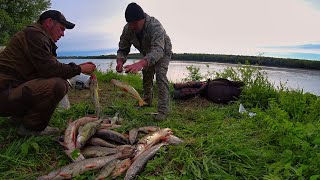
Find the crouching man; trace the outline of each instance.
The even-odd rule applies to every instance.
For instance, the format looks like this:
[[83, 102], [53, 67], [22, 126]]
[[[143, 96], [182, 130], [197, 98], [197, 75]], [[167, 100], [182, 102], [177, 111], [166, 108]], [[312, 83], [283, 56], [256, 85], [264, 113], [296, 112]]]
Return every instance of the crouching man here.
[[18, 135], [51, 135], [57, 133], [60, 129], [47, 126], [51, 117], [60, 100], [64, 97], [68, 90], [68, 82], [65, 80], [81, 73], [90, 74], [95, 70], [96, 66], [90, 62], [78, 65], [74, 63], [64, 64], [57, 61], [56, 52], [57, 47], [55, 43], [63, 36], [65, 29], [73, 29], [75, 25], [67, 20], [61, 12], [54, 10], [48, 10], [41, 14], [37, 22], [28, 26], [24, 29], [14, 35], [9, 43], [6, 47], [0, 54], [0, 116], [5, 117], [11, 116], [11, 120], [21, 123], [18, 129]]

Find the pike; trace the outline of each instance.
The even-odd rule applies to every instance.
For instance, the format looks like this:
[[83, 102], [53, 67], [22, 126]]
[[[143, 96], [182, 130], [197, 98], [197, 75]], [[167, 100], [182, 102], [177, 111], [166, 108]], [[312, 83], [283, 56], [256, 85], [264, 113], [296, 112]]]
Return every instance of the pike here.
[[94, 135], [97, 129], [100, 125], [102, 121], [103, 120], [97, 120], [99, 121], [95, 121], [87, 123], [84, 125], [79, 127], [78, 132], [78, 134], [76, 142], [76, 148], [80, 148], [84, 146], [87, 141]]
[[133, 162], [127, 171], [126, 176], [125, 174], [124, 180], [131, 180], [135, 178], [138, 174], [140, 172], [141, 172], [146, 165], [147, 163], [156, 153], [162, 146], [167, 145], [167, 143], [161, 143], [156, 145], [155, 145], [150, 148], [146, 150], [136, 159]]
[[96, 180], [103, 180], [107, 177], [112, 173], [116, 166], [116, 165], [121, 161], [117, 159], [115, 160], [114, 160], [108, 163], [101, 169], [99, 173], [95, 179]]
[[116, 159], [123, 158], [130, 156], [130, 154], [126, 154], [119, 153], [109, 156], [100, 157], [87, 159], [77, 162], [72, 163], [58, 169], [51, 172], [47, 175], [43, 176], [37, 178], [37, 180], [42, 180], [61, 179], [71, 179], [71, 178], [79, 175], [85, 172], [96, 169], [99, 169], [106, 165], [107, 163], [112, 161]]
[[122, 134], [118, 132], [112, 130], [104, 129], [99, 129], [98, 131], [97, 129], [96, 136], [101, 138], [105, 140], [111, 140], [120, 144], [128, 144], [128, 138], [127, 138]]
[[112, 172], [111, 174], [111, 178], [114, 179], [119, 176], [123, 174], [131, 165], [132, 164], [132, 160], [130, 158], [126, 158], [128, 159], [125, 159], [118, 163], [115, 168]]
[[100, 138], [96, 137], [92, 137], [89, 141], [88, 143], [95, 146], [99, 146], [113, 148], [117, 147], [117, 145], [112, 144]]
[[95, 108], [96, 116], [99, 118], [101, 114], [101, 107], [99, 99], [98, 88], [99, 90], [98, 86], [98, 82], [95, 74], [92, 74], [90, 77], [90, 96]]
[[66, 130], [65, 129], [64, 141], [63, 143], [59, 143], [64, 146], [65, 150], [65, 152], [69, 158], [73, 160], [73, 161], [77, 161], [85, 159], [80, 153], [77, 158], [73, 158], [72, 156], [72, 152], [76, 149], [76, 143], [77, 131], [79, 127], [84, 125], [90, 122], [96, 121], [97, 119], [98, 118], [87, 117], [83, 117], [79, 119], [72, 122], [69, 122], [69, 124]]
[[130, 152], [134, 152], [134, 146], [128, 145], [122, 145], [115, 148], [102, 147], [98, 146], [89, 146], [80, 151], [82, 152], [81, 153], [87, 158], [97, 157], [106, 156], [119, 153], [123, 153], [124, 154]]
[[160, 130], [160, 128], [156, 126], [143, 126], [145, 127], [141, 127], [137, 130], [140, 132], [143, 132], [148, 134], [149, 133], [154, 132]]
[[138, 129], [136, 128], [134, 128], [130, 130], [129, 133], [129, 140], [130, 144], [134, 144], [136, 142], [138, 134]]
[[138, 100], [139, 106], [143, 106], [148, 104], [142, 99], [137, 91], [131, 86], [127, 84], [122, 82], [115, 79], [113, 79], [112, 78], [111, 83], [118, 87], [124, 91], [129, 93], [131, 95]]
[[165, 137], [163, 141], [164, 141], [171, 145], [177, 145], [185, 142], [179, 138], [178, 137], [173, 135], [168, 135], [170, 136]]

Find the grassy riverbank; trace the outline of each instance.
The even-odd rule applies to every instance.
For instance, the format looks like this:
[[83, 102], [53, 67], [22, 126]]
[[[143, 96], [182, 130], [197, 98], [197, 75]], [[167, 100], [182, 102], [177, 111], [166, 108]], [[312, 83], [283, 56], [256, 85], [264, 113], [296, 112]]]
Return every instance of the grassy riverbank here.
[[[119, 131], [126, 132], [131, 128], [149, 125], [172, 128], [175, 135], [184, 140], [184, 144], [176, 146], [170, 146], [162, 149], [148, 164], [140, 175], [140, 179], [299, 179], [316, 179], [320, 177], [320, 129], [320, 98], [314, 95], [297, 91], [289, 91], [284, 87], [275, 88], [259, 70], [248, 66], [236, 69], [227, 69], [222, 73], [216, 75], [216, 77], [228, 77], [234, 80], [241, 80], [245, 82], [246, 86], [240, 99], [228, 105], [220, 105], [211, 103], [199, 97], [184, 101], [171, 101], [170, 105], [171, 113], [168, 119], [158, 123], [149, 115], [145, 115], [145, 112], [155, 112], [156, 102], [154, 102], [154, 107], [139, 109], [135, 108], [137, 103], [133, 98], [111, 86], [109, 82], [113, 78], [128, 82], [142, 94], [142, 88], [140, 75], [132, 75], [124, 76], [111, 71], [104, 73], [97, 73], [99, 82], [101, 102], [104, 116], [113, 116], [117, 111], [125, 119]], [[15, 132], [15, 126], [6, 118], [0, 118], [0, 179], [33, 179], [71, 162], [64, 153], [61, 145], [54, 141], [56, 137], [18, 137]], [[72, 105], [71, 109], [63, 111], [56, 111], [50, 124], [64, 129], [70, 119], [74, 120], [83, 116], [94, 113], [94, 109], [89, 97], [89, 90], [80, 91], [72, 89], [69, 94]], [[249, 112], [255, 112], [257, 116], [251, 117], [247, 114], [241, 114], [237, 111], [241, 102]], [[94, 171], [77, 177], [76, 179], [90, 179], [94, 178]], [[189, 80], [193, 79], [198, 73], [190, 70]]]

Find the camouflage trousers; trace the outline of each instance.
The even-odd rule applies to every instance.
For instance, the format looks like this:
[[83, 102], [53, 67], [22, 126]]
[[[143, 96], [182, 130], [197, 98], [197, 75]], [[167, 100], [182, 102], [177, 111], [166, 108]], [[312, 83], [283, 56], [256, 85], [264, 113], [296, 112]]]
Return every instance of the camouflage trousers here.
[[169, 56], [164, 56], [164, 57], [158, 60], [155, 65], [152, 65], [147, 68], [144, 68], [142, 72], [143, 74], [143, 78], [144, 100], [150, 105], [152, 104], [153, 94], [153, 85], [154, 75], [156, 75], [157, 92], [158, 96], [158, 105], [157, 107], [159, 112], [166, 114], [169, 112], [169, 82], [167, 76], [168, 67], [170, 62], [171, 57]]
[[62, 98], [64, 97], [68, 90], [68, 86], [67, 81], [60, 78], [50, 78], [48, 79], [35, 79], [24, 83], [16, 87], [8, 87], [7, 89], [0, 91], [0, 116], [11, 116], [11, 119], [23, 124], [25, 128], [40, 131], [46, 128], [56, 107]]

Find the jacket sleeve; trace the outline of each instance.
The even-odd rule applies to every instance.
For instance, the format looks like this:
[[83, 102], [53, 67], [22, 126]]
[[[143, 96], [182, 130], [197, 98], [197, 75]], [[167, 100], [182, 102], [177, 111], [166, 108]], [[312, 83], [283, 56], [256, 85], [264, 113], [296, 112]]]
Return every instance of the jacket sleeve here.
[[143, 58], [147, 60], [149, 64], [154, 64], [160, 59], [164, 56], [165, 41], [165, 37], [166, 33], [161, 24], [158, 24], [154, 25], [151, 31], [151, 48], [150, 52]]
[[117, 52], [117, 58], [120, 58], [124, 60], [123, 64], [124, 63], [125, 63], [127, 59], [127, 57], [130, 51], [131, 45], [132, 45], [130, 41], [130, 35], [127, 29], [129, 27], [125, 26], [122, 32], [122, 35], [120, 37], [119, 48]]
[[67, 79], [75, 76], [81, 73], [81, 69], [79, 65], [77, 65], [74, 63], [65, 64], [57, 61], [56, 57], [52, 54], [50, 39], [47, 38], [45, 34], [37, 32], [38, 33], [26, 32], [26, 39], [28, 46], [28, 50], [29, 50], [31, 62], [35, 68], [40, 77], [46, 78], [55, 77], [59, 77], [65, 79]]

